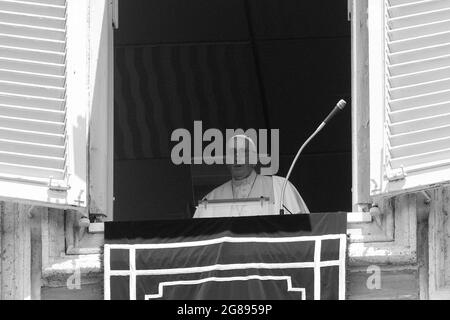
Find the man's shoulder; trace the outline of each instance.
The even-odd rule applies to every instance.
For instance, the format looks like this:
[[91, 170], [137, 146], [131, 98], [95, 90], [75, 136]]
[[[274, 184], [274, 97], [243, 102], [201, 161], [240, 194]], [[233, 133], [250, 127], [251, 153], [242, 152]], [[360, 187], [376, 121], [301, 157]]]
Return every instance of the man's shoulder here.
[[[273, 182], [275, 186], [280, 186], [280, 187], [285, 183], [286, 179], [285, 177], [277, 176], [272, 176], [273, 178]], [[287, 186], [288, 189], [293, 187], [295, 188], [293, 184], [288, 179]]]
[[277, 182], [284, 182], [285, 180], [285, 178], [280, 176], [272, 175], [274, 176], [271, 176], [274, 181]]

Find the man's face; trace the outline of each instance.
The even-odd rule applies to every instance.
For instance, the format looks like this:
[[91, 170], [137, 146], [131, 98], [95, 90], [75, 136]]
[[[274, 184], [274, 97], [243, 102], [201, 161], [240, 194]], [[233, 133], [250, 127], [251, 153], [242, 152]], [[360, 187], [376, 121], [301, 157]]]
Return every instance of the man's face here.
[[234, 158], [233, 164], [228, 165], [231, 175], [234, 180], [241, 180], [246, 178], [250, 175], [253, 170], [255, 165], [250, 163], [250, 153], [248, 148], [243, 149], [234, 149], [234, 155], [233, 160]]

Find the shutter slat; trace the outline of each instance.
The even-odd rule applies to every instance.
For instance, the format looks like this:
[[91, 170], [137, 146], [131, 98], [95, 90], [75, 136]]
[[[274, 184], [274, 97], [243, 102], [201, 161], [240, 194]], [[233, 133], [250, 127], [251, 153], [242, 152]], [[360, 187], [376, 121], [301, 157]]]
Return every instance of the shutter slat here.
[[445, 126], [423, 130], [396, 135], [392, 135], [390, 138], [391, 146], [397, 146], [416, 143], [424, 141], [442, 138], [450, 136], [450, 124]]
[[26, 14], [39, 15], [53, 17], [64, 17], [66, 10], [65, 6], [61, 6], [36, 2], [28, 2], [9, 0], [0, 0], [0, 10], [5, 11], [9, 11], [18, 13], [22, 14]]
[[57, 76], [27, 72], [23, 72], [15, 70], [8, 70], [0, 69], [0, 80], [9, 80], [15, 82], [19, 82], [23, 83], [41, 85], [45, 86], [64, 87], [65, 83], [65, 76]]
[[55, 29], [49, 28], [37, 27], [26, 25], [6, 23], [0, 21], [0, 33], [5, 34], [35, 38], [64, 41], [65, 39], [65, 30], [61, 29]]
[[8, 34], [0, 34], [0, 43], [5, 46], [17, 47], [22, 48], [38, 50], [42, 50], [58, 52], [65, 52], [65, 41], [57, 40], [52, 40], [43, 38], [20, 36]]
[[48, 121], [57, 122], [63, 123], [65, 118], [65, 113], [62, 111], [55, 111], [42, 109], [28, 108], [14, 106], [0, 105], [0, 116], [4, 116], [8, 117], [29, 119], [36, 120]]
[[434, 69], [444, 68], [450, 66], [450, 55], [442, 56], [430, 59], [427, 59], [410, 63], [401, 64], [397, 65], [389, 66], [389, 70], [390, 76], [398, 76], [410, 74], [419, 72], [428, 71]]
[[388, 10], [390, 18], [396, 18], [400, 17], [413, 15], [426, 13], [427, 12], [450, 8], [450, 0], [436, 0], [434, 1], [422, 1], [397, 5], [392, 5]]
[[[394, 99], [398, 99], [410, 97], [416, 95], [426, 94], [431, 93], [438, 91], [443, 91], [450, 88], [450, 78], [446, 78], [448, 79], [444, 79], [436, 81], [427, 82], [415, 85], [394, 88], [390, 90], [390, 98], [394, 100]], [[0, 84], [1, 86], [1, 81]]]
[[404, 110], [410, 108], [418, 107], [428, 105], [442, 103], [450, 101], [450, 90], [446, 90], [444, 91], [440, 91], [427, 94], [419, 95], [400, 99], [392, 100], [389, 103], [391, 111], [395, 111]]
[[5, 128], [17, 129], [33, 131], [38, 132], [57, 134], [64, 131], [64, 123], [45, 121], [32, 119], [22, 118], [16, 118], [10, 117], [0, 116], [0, 127]]
[[412, 62], [430, 59], [442, 56], [446, 56], [450, 55], [450, 38], [448, 43], [441, 44], [434, 46], [407, 51], [405, 51], [393, 54], [389, 54], [388, 57], [391, 65], [400, 64], [410, 63]]
[[423, 1], [424, 0], [389, 0], [389, 5], [391, 6], [395, 6], [411, 3]]
[[61, 65], [65, 63], [65, 54], [63, 53], [47, 51], [37, 50], [33, 50], [22, 48], [16, 48], [12, 47], [0, 46], [0, 57], [11, 58], [22, 60], [33, 61], [37, 62], [54, 64]]
[[418, 49], [426, 47], [435, 46], [443, 43], [447, 43], [450, 38], [450, 31], [442, 32], [436, 33], [429, 35], [411, 38], [396, 41], [392, 41], [388, 43], [388, 47], [391, 52], [398, 52]]
[[450, 8], [447, 9], [443, 9], [429, 12], [421, 13], [415, 15], [388, 19], [388, 25], [391, 29], [404, 28], [431, 23], [438, 21], [448, 20], [450, 12]]
[[64, 76], [65, 72], [65, 65], [61, 64], [56, 64], [44, 63], [33, 61], [27, 60], [23, 60], [0, 57], [0, 69], [15, 71], [31, 72], [34, 73], [52, 75], [60, 76]]
[[30, 166], [44, 168], [63, 170], [64, 166], [64, 158], [59, 158], [46, 156], [42, 156], [26, 154], [21, 154], [16, 152], [12, 152], [0, 151], [0, 163], [10, 163], [18, 165]]
[[57, 29], [61, 29], [65, 28], [65, 20], [64, 18], [40, 16], [32, 15], [26, 15], [13, 12], [5, 11], [0, 11], [0, 21], [7, 23], [20, 24], [33, 26], [40, 27], [44, 27]]
[[441, 21], [433, 23], [416, 26], [406, 28], [402, 28], [397, 30], [388, 32], [388, 34], [390, 41], [394, 41], [405, 40], [411, 38], [419, 37], [433, 34], [447, 31], [450, 27], [450, 20], [444, 20], [446, 21]]
[[6, 93], [17, 94], [26, 93], [27, 95], [41, 97], [50, 98], [63, 99], [64, 98], [65, 90], [64, 88], [54, 87], [41, 86], [29, 84], [21, 83], [6, 81], [0, 81], [0, 92]]
[[395, 112], [391, 112], [389, 116], [392, 123], [401, 122], [405, 121], [418, 119], [440, 115], [450, 113], [450, 103], [443, 103], [437, 104], [427, 106], [423, 106], [415, 108], [412, 108]]
[[64, 146], [52, 145], [45, 145], [27, 142], [8, 140], [4, 139], [0, 139], [0, 150], [7, 152], [15, 152], [24, 154], [35, 155], [47, 156], [60, 158], [64, 158], [64, 153], [65, 151]]
[[65, 6], [66, 4], [66, 0], [15, 0], [18, 2], [33, 2], [43, 4], [47, 4], [57, 6]]
[[54, 99], [39, 97], [20, 95], [8, 94], [0, 92], [0, 104], [19, 106], [24, 106], [34, 108], [39, 108], [59, 111], [64, 110], [65, 101], [62, 99]]
[[32, 178], [49, 179], [49, 177], [60, 180], [64, 179], [64, 171], [56, 169], [50, 168], [32, 166], [20, 165], [12, 163], [4, 163], [0, 162], [0, 176], [6, 175], [10, 175], [15, 176], [18, 178]]
[[444, 137], [444, 138], [432, 140], [421, 142], [415, 144], [407, 145], [403, 145], [399, 147], [393, 147], [391, 150], [391, 156], [396, 158], [407, 157], [417, 154], [417, 150], [421, 150], [422, 153], [426, 153], [435, 152], [444, 149], [448, 148], [450, 145], [450, 137]]
[[64, 146], [65, 140], [65, 136], [62, 134], [53, 134], [26, 130], [20, 129], [4, 128], [0, 127], [0, 135], [3, 139], [14, 140], [32, 143], [51, 145], [60, 146]]
[[416, 154], [412, 156], [396, 158], [391, 159], [391, 166], [394, 168], [422, 165], [433, 162], [442, 161], [448, 161], [450, 158], [450, 149], [445, 149], [441, 150], [427, 153]]
[[7, 81], [0, 81], [0, 92], [7, 94], [21, 94], [26, 93], [28, 96], [49, 99], [57, 99], [64, 100], [65, 90], [63, 87], [56, 87], [42, 86], [30, 84], [13, 82]]
[[401, 122], [390, 125], [390, 130], [392, 134], [400, 134], [404, 133], [413, 132], [426, 129], [440, 127], [450, 124], [450, 113], [448, 114], [440, 115]]
[[432, 69], [415, 73], [397, 76], [389, 77], [389, 81], [391, 88], [406, 86], [413, 85], [426, 82], [434, 81], [450, 77], [450, 67], [444, 67], [442, 68]]
[[65, 6], [66, 2], [66, 0], [15, 0], [18, 2], [32, 2], [42, 4], [52, 5], [61, 6]]

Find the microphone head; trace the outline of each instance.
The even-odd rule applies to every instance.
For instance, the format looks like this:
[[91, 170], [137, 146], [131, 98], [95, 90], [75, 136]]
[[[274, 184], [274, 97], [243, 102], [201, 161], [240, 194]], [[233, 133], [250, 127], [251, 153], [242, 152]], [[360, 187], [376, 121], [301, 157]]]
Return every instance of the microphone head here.
[[341, 110], [343, 110], [346, 105], [347, 104], [345, 100], [341, 99], [337, 104], [336, 106]]

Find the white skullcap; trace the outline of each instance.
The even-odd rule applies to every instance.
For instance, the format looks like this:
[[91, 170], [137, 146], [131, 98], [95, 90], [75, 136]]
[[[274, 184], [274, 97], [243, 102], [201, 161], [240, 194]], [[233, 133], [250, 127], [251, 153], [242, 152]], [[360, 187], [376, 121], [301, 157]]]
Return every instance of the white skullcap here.
[[249, 150], [251, 152], [257, 152], [255, 144], [251, 138], [243, 134], [238, 134], [233, 136], [228, 140], [227, 144], [227, 148], [230, 149], [235, 149], [239, 150], [242, 149], [246, 149], [248, 144]]
[[253, 158], [256, 163], [256, 158], [257, 150], [256, 146], [252, 139], [246, 135], [242, 134], [238, 134], [233, 136], [228, 140], [227, 145], [227, 157], [231, 157], [230, 156], [234, 158], [234, 151], [235, 149], [238, 153], [238, 158], [245, 156], [241, 153], [243, 152], [248, 148], [252, 160]]

